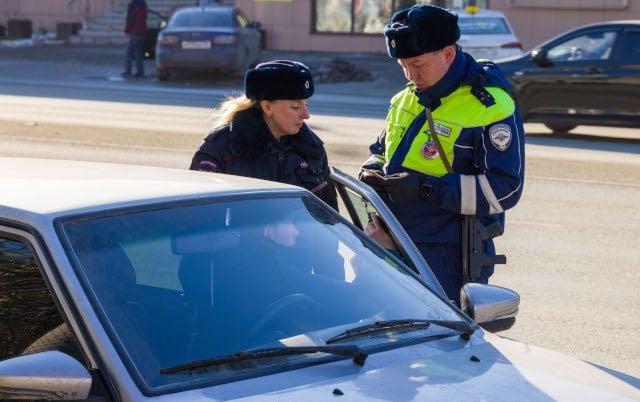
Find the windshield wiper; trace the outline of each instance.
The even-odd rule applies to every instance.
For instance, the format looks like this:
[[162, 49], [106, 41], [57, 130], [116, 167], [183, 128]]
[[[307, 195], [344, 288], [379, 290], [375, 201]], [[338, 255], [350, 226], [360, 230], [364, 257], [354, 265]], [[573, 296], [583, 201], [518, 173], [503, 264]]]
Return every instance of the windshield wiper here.
[[335, 336], [326, 341], [326, 344], [332, 344], [347, 339], [359, 337], [384, 332], [395, 332], [410, 331], [428, 328], [432, 324], [452, 329], [461, 332], [463, 339], [468, 340], [475, 330], [468, 322], [464, 321], [430, 320], [412, 319], [380, 321], [371, 324], [347, 330], [342, 333]]
[[224, 364], [263, 358], [281, 356], [316, 353], [325, 353], [352, 358], [355, 365], [363, 366], [368, 356], [362, 349], [354, 345], [342, 346], [310, 346], [284, 347], [261, 349], [239, 352], [232, 355], [223, 356], [204, 360], [200, 360], [185, 364], [171, 367], [160, 370], [160, 374], [172, 374], [180, 372], [198, 372], [213, 368]]

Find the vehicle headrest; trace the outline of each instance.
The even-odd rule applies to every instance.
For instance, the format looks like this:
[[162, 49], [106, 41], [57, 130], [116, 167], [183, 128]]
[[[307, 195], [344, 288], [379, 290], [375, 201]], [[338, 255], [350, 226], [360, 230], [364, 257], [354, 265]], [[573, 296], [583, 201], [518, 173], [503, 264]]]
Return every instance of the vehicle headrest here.
[[227, 227], [217, 227], [207, 226], [209, 227], [194, 228], [177, 232], [173, 234], [171, 241], [172, 254], [179, 255], [199, 253], [210, 253], [235, 247], [240, 244], [241, 236], [240, 232], [236, 229], [232, 229]]

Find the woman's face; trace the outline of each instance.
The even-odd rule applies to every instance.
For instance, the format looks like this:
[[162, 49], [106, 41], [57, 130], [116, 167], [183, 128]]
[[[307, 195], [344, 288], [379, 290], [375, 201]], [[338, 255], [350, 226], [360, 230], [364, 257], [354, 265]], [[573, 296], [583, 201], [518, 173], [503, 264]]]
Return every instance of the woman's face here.
[[303, 125], [304, 121], [310, 117], [307, 106], [307, 99], [301, 100], [282, 100], [262, 101], [260, 103], [266, 123], [274, 137], [279, 140], [282, 136], [298, 134]]

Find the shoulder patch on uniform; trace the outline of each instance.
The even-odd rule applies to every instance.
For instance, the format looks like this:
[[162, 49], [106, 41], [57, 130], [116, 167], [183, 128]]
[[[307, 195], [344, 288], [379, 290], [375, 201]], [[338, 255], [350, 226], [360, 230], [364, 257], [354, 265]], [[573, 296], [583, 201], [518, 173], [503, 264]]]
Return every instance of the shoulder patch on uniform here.
[[212, 161], [208, 160], [202, 160], [198, 163], [197, 168], [197, 170], [201, 171], [214, 172], [218, 172], [218, 167], [216, 163]]
[[489, 136], [494, 147], [500, 151], [504, 151], [509, 148], [512, 138], [511, 126], [502, 123], [493, 125], [489, 129]]

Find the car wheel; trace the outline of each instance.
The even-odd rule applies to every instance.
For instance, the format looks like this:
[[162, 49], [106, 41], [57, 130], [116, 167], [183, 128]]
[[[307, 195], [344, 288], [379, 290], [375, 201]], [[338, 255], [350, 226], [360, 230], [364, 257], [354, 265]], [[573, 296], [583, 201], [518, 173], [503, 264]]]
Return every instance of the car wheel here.
[[249, 59], [249, 53], [248, 49], [245, 49], [244, 54], [242, 61], [236, 71], [234, 72], [236, 76], [240, 77], [244, 77], [244, 75], [247, 70], [247, 69], [251, 67]]
[[565, 134], [576, 127], [578, 126], [576, 125], [571, 125], [553, 124], [549, 124], [545, 123], [545, 126], [551, 130], [552, 130], [553, 134]]
[[159, 80], [164, 81], [165, 81], [169, 79], [170, 74], [169, 70], [157, 69], [157, 76]]

